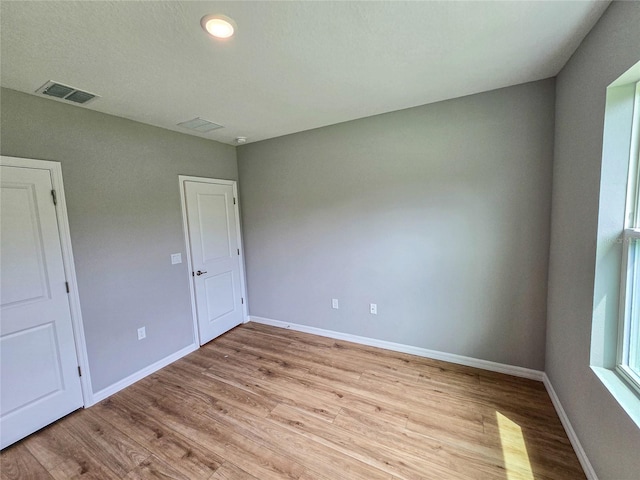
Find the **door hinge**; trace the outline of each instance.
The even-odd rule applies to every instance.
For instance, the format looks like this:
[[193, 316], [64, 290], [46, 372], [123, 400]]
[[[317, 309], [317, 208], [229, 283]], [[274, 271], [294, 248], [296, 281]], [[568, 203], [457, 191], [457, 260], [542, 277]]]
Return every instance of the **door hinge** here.
[[57, 205], [57, 197], [56, 192], [53, 188], [51, 191], [51, 194], [54, 205]]
[[234, 206], [236, 203], [236, 199], [234, 196], [233, 201]]
[[241, 298], [241, 303], [244, 304], [244, 298]]
[[237, 250], [237, 254], [240, 255], [240, 252], [238, 248]]
[[82, 375], [81, 371], [81, 367], [79, 365], [78, 368], [78, 374], [80, 378]]
[[65, 282], [66, 290], [67, 293], [70, 293], [70, 289], [69, 284], [68, 282]]

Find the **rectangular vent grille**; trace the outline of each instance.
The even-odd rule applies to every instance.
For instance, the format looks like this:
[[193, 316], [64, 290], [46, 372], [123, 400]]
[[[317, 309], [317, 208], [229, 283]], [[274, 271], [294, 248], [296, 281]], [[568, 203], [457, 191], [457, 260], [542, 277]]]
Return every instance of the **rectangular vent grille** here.
[[100, 96], [80, 90], [79, 89], [55, 82], [49, 81], [36, 91], [36, 93], [79, 104], [86, 104]]
[[179, 123], [177, 125], [182, 127], [204, 133], [223, 128], [223, 126], [198, 117], [191, 120]]

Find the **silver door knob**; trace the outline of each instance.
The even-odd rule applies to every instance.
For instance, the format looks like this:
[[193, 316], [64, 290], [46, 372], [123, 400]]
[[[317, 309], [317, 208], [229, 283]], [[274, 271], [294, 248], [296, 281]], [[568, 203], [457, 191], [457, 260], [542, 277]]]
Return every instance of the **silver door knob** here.
[[205, 271], [202, 271], [198, 270], [196, 273], [197, 277], [198, 276], [202, 275], [208, 272]]

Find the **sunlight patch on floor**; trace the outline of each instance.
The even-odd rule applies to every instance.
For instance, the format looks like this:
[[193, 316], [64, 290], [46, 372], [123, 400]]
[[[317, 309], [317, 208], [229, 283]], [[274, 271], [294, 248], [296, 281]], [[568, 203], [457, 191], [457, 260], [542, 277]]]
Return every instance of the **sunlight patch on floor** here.
[[502, 449], [507, 480], [534, 480], [534, 476], [532, 470], [521, 427], [510, 419], [496, 411], [496, 417]]

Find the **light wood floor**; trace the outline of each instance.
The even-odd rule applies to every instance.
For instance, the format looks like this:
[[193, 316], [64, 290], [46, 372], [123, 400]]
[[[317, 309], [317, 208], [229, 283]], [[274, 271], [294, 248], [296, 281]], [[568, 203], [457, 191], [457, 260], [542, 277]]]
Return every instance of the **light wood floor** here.
[[251, 323], [237, 328], [182, 359], [91, 408], [74, 413], [0, 453], [2, 479], [139, 478], [164, 478], [230, 480], [298, 479], [302, 480], [453, 479], [585, 479], [583, 473], [542, 383], [373, 348]]

